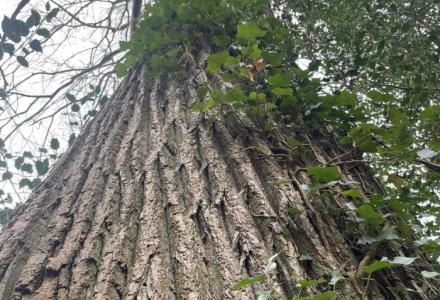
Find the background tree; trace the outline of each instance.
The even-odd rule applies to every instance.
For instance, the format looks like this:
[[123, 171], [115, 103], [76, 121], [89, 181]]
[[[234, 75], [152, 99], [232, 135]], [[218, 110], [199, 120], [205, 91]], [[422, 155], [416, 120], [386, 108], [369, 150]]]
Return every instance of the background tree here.
[[[7, 112], [2, 129], [3, 180], [14, 179], [10, 168], [45, 176], [61, 145], [53, 136], [52, 125], [65, 112], [70, 124], [82, 130], [44, 180], [21, 178], [20, 185], [35, 189], [29, 200], [17, 208], [0, 234], [0, 294], [5, 298], [78, 299], [223, 298], [368, 299], [429, 299], [438, 294], [435, 283], [439, 243], [429, 239], [416, 240], [421, 209], [436, 218], [438, 165], [433, 159], [437, 155], [439, 119], [435, 69], [410, 69], [418, 56], [428, 66], [438, 60], [435, 21], [438, 6], [423, 2], [411, 5], [398, 1], [385, 5], [372, 2], [351, 3], [276, 1], [204, 1], [160, 0], [146, 5], [142, 20], [136, 21], [141, 1], [121, 2], [48, 3], [44, 15], [34, 8], [25, 22], [16, 18], [29, 1], [22, 1], [14, 16], [3, 20], [2, 48], [24, 68], [33, 65], [27, 56], [46, 48], [40, 40], [33, 39], [33, 33], [48, 38], [58, 31], [87, 27], [101, 37], [91, 46], [89, 65], [71, 73], [72, 67], [53, 71], [51, 83], [57, 86], [50, 95], [19, 92], [21, 81], [15, 82], [17, 71], [4, 72], [2, 95]], [[20, 129], [49, 119], [42, 147], [48, 145], [55, 153], [42, 149], [15, 154], [10, 148], [14, 135], [20, 136]], [[99, 21], [81, 20], [82, 10], [106, 12]], [[398, 64], [394, 58], [396, 42], [407, 43]], [[419, 34], [397, 37], [388, 32], [395, 25], [398, 33], [414, 30]], [[429, 234], [436, 232], [438, 222], [432, 222], [421, 230]], [[309, 69], [298, 68], [298, 58], [309, 58]], [[113, 69], [119, 77], [125, 77], [117, 89]], [[425, 47], [413, 46], [411, 37], [424, 43]], [[53, 21], [54, 27], [46, 31], [42, 25]], [[86, 112], [86, 117], [77, 118], [72, 112]], [[46, 71], [26, 78], [41, 76], [46, 83]], [[27, 107], [20, 103], [28, 97], [32, 99]], [[353, 37], [342, 34], [348, 28]], [[409, 28], [400, 28], [403, 19]]]

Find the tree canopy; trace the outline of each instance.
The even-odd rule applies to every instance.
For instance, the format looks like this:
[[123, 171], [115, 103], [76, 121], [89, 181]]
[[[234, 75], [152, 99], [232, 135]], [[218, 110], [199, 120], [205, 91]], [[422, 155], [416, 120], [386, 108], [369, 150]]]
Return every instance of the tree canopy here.
[[[416, 0], [362, 1], [230, 0], [159, 0], [147, 3], [134, 32], [129, 34], [131, 1], [110, 1], [99, 4], [91, 0], [80, 3], [48, 1], [46, 5], [27, 3], [12, 16], [3, 18], [0, 46], [0, 72], [2, 80], [0, 87], [0, 171], [5, 187], [0, 191], [3, 207], [1, 221], [5, 221], [12, 207], [9, 203], [17, 203], [20, 189], [31, 190], [37, 186], [58, 157], [88, 120], [92, 119], [109, 97], [119, 81], [138, 65], [145, 65], [147, 78], [167, 73], [179, 76], [186, 72], [186, 61], [194, 59], [194, 53], [205, 53], [207, 57], [205, 69], [209, 75], [208, 81], [197, 87], [198, 102], [188, 109], [204, 112], [207, 119], [211, 121], [226, 113], [231, 123], [241, 114], [245, 114], [261, 125], [262, 130], [282, 144], [280, 153], [292, 161], [315, 152], [297, 140], [291, 131], [319, 128], [334, 135], [339, 143], [353, 146], [347, 155], [355, 153], [359, 159], [347, 161], [344, 156], [334, 157], [333, 162], [307, 167], [306, 172], [315, 182], [302, 188], [318, 197], [335, 192], [345, 199], [358, 218], [345, 220], [349, 233], [357, 237], [357, 245], [377, 245], [387, 240], [422, 247], [436, 263], [440, 263], [440, 242], [436, 239], [440, 230], [440, 100], [439, 62], [440, 58], [440, 6], [436, 1]], [[382, 192], [362, 200], [358, 184], [340, 176], [339, 165], [360, 163], [369, 165], [383, 188]], [[410, 265], [415, 258], [402, 257], [391, 260], [384, 257], [364, 267], [363, 271], [369, 274], [394, 265]], [[97, 36], [81, 49], [68, 54], [64, 61], [51, 60], [65, 47], [84, 34]], [[266, 275], [262, 274], [237, 283], [236, 289], [265, 280]], [[40, 124], [44, 127], [36, 140], [28, 135]], [[305, 280], [297, 284], [305, 288], [324, 282]], [[327, 291], [312, 299], [331, 299], [335, 292]], [[440, 273], [425, 270], [421, 274], [427, 278], [436, 278]], [[229, 89], [218, 88], [217, 80], [228, 82]], [[98, 20], [85, 16], [93, 11], [100, 11]], [[389, 221], [396, 217], [406, 222], [389, 226]], [[254, 145], [263, 155], [267, 151], [262, 145]], [[261, 291], [263, 300], [270, 296], [271, 291]], [[45, 86], [35, 92], [36, 81]], [[64, 128], [56, 130], [51, 126], [62, 123]], [[87, 60], [82, 61], [81, 51], [87, 52]], [[268, 262], [269, 273], [275, 257]], [[336, 273], [329, 283], [339, 280]], [[14, 142], [27, 146], [13, 147]]]

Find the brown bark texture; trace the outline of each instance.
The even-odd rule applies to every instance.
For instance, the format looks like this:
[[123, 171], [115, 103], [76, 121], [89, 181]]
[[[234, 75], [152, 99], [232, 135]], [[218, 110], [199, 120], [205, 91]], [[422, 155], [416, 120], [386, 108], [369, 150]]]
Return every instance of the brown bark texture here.
[[[272, 288], [289, 299], [299, 294], [295, 283], [298, 279], [327, 277], [337, 269], [347, 278], [336, 285], [337, 299], [360, 299], [366, 282], [356, 277], [357, 268], [368, 250], [346, 237], [340, 215], [356, 217], [342, 196], [327, 195], [324, 200], [304, 191], [300, 186], [311, 182], [304, 171], [306, 165], [325, 164], [344, 152], [333, 139], [317, 131], [313, 135], [297, 134], [296, 138], [311, 146], [307, 160], [291, 160], [289, 164], [282, 163], [283, 151], [251, 122], [241, 125], [220, 120], [207, 123], [203, 113], [189, 111], [188, 106], [196, 100], [196, 85], [206, 80], [203, 68], [188, 67], [189, 75], [176, 78], [165, 76], [153, 81], [147, 80], [141, 66], [134, 69], [123, 82], [112, 98], [67, 151], [26, 203], [18, 208], [0, 233], [0, 299], [256, 299], [256, 290]], [[419, 299], [404, 289], [424, 290], [404, 268], [395, 267], [374, 276], [369, 288], [369, 299]], [[340, 164], [343, 180], [359, 182], [365, 197], [381, 190], [365, 166], [357, 164]], [[277, 268], [267, 281], [233, 292], [231, 287], [244, 277], [262, 273], [269, 257], [278, 252]], [[382, 251], [380, 255], [412, 255], [397, 246], [390, 252]], [[265, 155], [255, 149], [255, 145], [264, 145], [269, 149]], [[320, 287], [311, 287], [310, 294], [322, 291]], [[307, 255], [312, 261], [302, 259]]]

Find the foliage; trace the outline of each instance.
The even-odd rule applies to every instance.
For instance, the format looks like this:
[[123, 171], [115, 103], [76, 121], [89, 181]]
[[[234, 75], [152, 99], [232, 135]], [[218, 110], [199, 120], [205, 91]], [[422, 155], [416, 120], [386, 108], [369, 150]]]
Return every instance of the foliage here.
[[[370, 163], [385, 185], [383, 194], [373, 195], [368, 203], [361, 203], [362, 193], [349, 182], [342, 181], [338, 165], [308, 166], [307, 173], [316, 183], [302, 187], [306, 192], [318, 194], [326, 190], [332, 192], [334, 186], [338, 185], [343, 188], [341, 195], [353, 200], [358, 219], [352, 221], [348, 232], [359, 234], [358, 244], [374, 246], [389, 241], [411, 242], [404, 227], [388, 226], [396, 215], [414, 225], [421, 224], [420, 211], [439, 205], [438, 190], [439, 173], [424, 156], [423, 151], [437, 155], [439, 139], [439, 107], [436, 89], [437, 69], [431, 67], [438, 63], [439, 55], [434, 53], [437, 40], [435, 25], [405, 16], [405, 4], [398, 1], [382, 4], [366, 1], [352, 2], [318, 1], [308, 4], [291, 1], [221, 1], [219, 6], [213, 1], [185, 1], [169, 0], [147, 5], [142, 22], [130, 41], [121, 43], [121, 47], [127, 51], [125, 60], [115, 70], [122, 77], [139, 61], [148, 66], [147, 76], [165, 73], [184, 73], [182, 59], [200, 51], [210, 52], [205, 70], [210, 73], [210, 81], [197, 90], [199, 101], [192, 105], [193, 110], [211, 112], [211, 116], [220, 117], [222, 110], [237, 118], [243, 112], [269, 132], [278, 127], [313, 128], [319, 124], [340, 138], [340, 142], [352, 144], [363, 156], [363, 163]], [[408, 265], [414, 258], [395, 258], [394, 262], [383, 259], [363, 268], [369, 275], [384, 268], [395, 265]], [[268, 275], [262, 274], [244, 279], [236, 285], [236, 289], [265, 281]], [[309, 68], [305, 70], [298, 67], [297, 60], [301, 56], [310, 59]], [[424, 229], [427, 234], [438, 233], [438, 222], [432, 222]], [[231, 88], [224, 90], [215, 85], [214, 77], [231, 84]], [[300, 288], [322, 282], [318, 280], [298, 282]], [[334, 295], [327, 292], [313, 298], [331, 299]], [[435, 19], [435, 8], [429, 7], [429, 18]], [[430, 209], [429, 213], [439, 219], [438, 210]], [[431, 30], [429, 34], [421, 34], [417, 31]], [[401, 51], [396, 51], [396, 43], [400, 43]], [[340, 12], [347, 14], [340, 19]], [[316, 70], [322, 78], [318, 80]], [[266, 149], [257, 150], [265, 154]], [[329, 33], [332, 39], [325, 37]]]
[[[351, 145], [360, 159], [356, 161], [345, 161], [340, 157], [328, 162], [306, 166], [305, 171], [312, 183], [301, 187], [303, 191], [321, 200], [329, 193], [345, 199], [356, 218], [346, 220], [347, 235], [364, 249], [372, 249], [390, 242], [410, 244], [415, 243], [408, 231], [417, 231], [428, 236], [440, 233], [440, 166], [437, 161], [440, 148], [439, 60], [440, 16], [438, 6], [428, 1], [403, 2], [399, 0], [383, 1], [361, 1], [229, 0], [192, 0], [161, 0], [146, 4], [143, 17], [129, 41], [120, 42], [120, 49], [125, 52], [124, 60], [115, 66], [115, 74], [124, 78], [138, 63], [146, 66], [146, 76], [153, 77], [163, 74], [184, 75], [186, 62], [202, 52], [208, 54], [205, 69], [209, 80], [197, 88], [197, 100], [190, 109], [203, 112], [212, 119], [227, 114], [231, 120], [245, 114], [269, 133], [290, 129], [306, 131], [319, 128], [337, 138], [339, 143]], [[16, 44], [33, 30], [39, 37], [48, 38], [51, 33], [42, 27], [42, 21], [50, 22], [58, 12], [49, 8], [45, 18], [33, 11], [26, 22], [5, 18], [2, 24], [4, 34], [11, 42], [1, 41], [0, 57], [6, 52], [12, 57]], [[36, 171], [39, 179], [49, 171], [50, 161], [33, 155], [14, 156], [7, 151], [0, 139], [2, 176], [2, 180], [10, 180], [13, 175], [9, 169], [12, 161], [16, 169], [30, 173]], [[375, 195], [364, 195], [358, 183], [347, 181], [341, 174], [340, 165], [352, 163], [370, 164], [385, 190]], [[78, 112], [89, 99], [106, 102], [100, 86], [91, 86], [82, 97], [68, 93], [64, 94], [71, 112]], [[367, 290], [372, 274], [396, 265], [408, 267], [416, 258], [396, 257], [391, 261], [386, 258], [376, 260], [359, 270], [368, 274]], [[328, 290], [313, 296], [303, 296], [304, 289], [321, 285], [331, 285], [325, 278], [298, 280], [299, 295], [294, 299], [333, 299], [336, 292]], [[275, 267], [274, 257], [270, 259], [265, 273], [244, 278], [233, 287], [237, 290], [255, 284], [265, 285]], [[440, 255], [439, 243], [433, 240], [419, 245], [435, 259]], [[300, 149], [305, 153], [314, 151], [293, 138], [287, 142], [289, 149]], [[35, 52], [44, 51], [41, 39], [33, 39], [28, 46]], [[60, 143], [55, 137], [50, 140], [51, 154], [56, 158]], [[17, 55], [17, 63], [25, 68], [29, 65], [25, 55]], [[22, 179], [20, 186], [34, 188], [39, 182]], [[272, 289], [261, 291], [261, 299], [266, 299], [277, 292]], [[420, 274], [433, 279], [439, 273], [425, 270]], [[298, 59], [308, 59], [308, 68], [300, 67]], [[256, 145], [256, 150], [264, 154], [268, 150]], [[397, 217], [409, 225], [394, 224]], [[6, 91], [0, 89], [0, 97], [5, 97]], [[88, 114], [93, 117], [97, 110], [90, 110]]]

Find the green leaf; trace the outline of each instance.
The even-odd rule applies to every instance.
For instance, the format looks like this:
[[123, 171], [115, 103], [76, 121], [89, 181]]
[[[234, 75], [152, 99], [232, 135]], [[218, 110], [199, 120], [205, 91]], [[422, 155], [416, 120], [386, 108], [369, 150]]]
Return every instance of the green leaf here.
[[267, 275], [265, 274], [261, 274], [253, 277], [247, 277], [243, 279], [233, 286], [233, 290], [237, 291], [238, 290], [242, 289], [242, 288], [255, 283], [259, 283], [264, 281], [267, 279]]
[[327, 291], [314, 296], [298, 297], [294, 297], [293, 300], [329, 300], [333, 299], [337, 296], [335, 291]]
[[369, 274], [371, 274], [377, 271], [394, 265], [390, 262], [386, 260], [383, 260], [379, 261], [375, 260], [374, 262], [367, 266], [363, 267], [363, 271]]
[[50, 160], [46, 159], [42, 161], [40, 160], [36, 162], [35, 161], [35, 165], [38, 175], [40, 176], [44, 175], [48, 172], [49, 168], [49, 161]]
[[60, 145], [60, 144], [57, 138], [52, 138], [50, 142], [50, 145], [51, 149], [55, 150], [59, 149]]
[[17, 56], [17, 60], [19, 63], [21, 65], [25, 67], [29, 67], [29, 66], [28, 62], [24, 56]]
[[124, 63], [118, 63], [115, 68], [115, 72], [117, 76], [117, 77], [121, 78], [127, 75], [128, 73], [128, 69], [126, 64]]
[[243, 39], [246, 40], [252, 40], [260, 37], [264, 37], [266, 35], [266, 31], [262, 30], [256, 23], [250, 22], [252, 23], [247, 23], [238, 25], [237, 30], [237, 38]]
[[10, 179], [14, 176], [13, 175], [11, 172], [7, 171], [6, 172], [2, 174], [2, 180], [5, 181]]
[[267, 78], [268, 83], [273, 86], [283, 87], [287, 87], [290, 86], [290, 82], [293, 78], [293, 75], [288, 73], [279, 73], [272, 75]]
[[44, 28], [41, 28], [37, 30], [36, 33], [36, 34], [44, 37], [45, 38], [49, 38], [50, 36], [50, 31], [48, 29]]
[[338, 97], [338, 104], [341, 105], [348, 105], [353, 106], [356, 104], [357, 100], [356, 96], [352, 93], [349, 92], [345, 90], [341, 92]]
[[374, 100], [383, 101], [390, 101], [394, 100], [394, 96], [390, 94], [384, 94], [374, 90], [373, 90], [369, 92], [368, 91], [367, 95], [370, 99]]
[[74, 103], [71, 107], [72, 112], [78, 112], [80, 111], [80, 107], [79, 105], [75, 103], [75, 105]]
[[404, 179], [401, 177], [400, 176], [391, 174], [390, 176], [389, 174], [389, 178], [392, 183], [398, 188], [401, 188], [402, 187], [404, 183]]
[[36, 178], [32, 180], [32, 188], [35, 188], [41, 184], [42, 180], [40, 178]]
[[361, 217], [362, 217], [367, 220], [367, 222], [373, 225], [379, 225], [383, 223], [384, 219], [382, 215], [374, 210], [369, 204], [364, 204], [357, 208], [357, 211]]
[[31, 180], [28, 179], [28, 178], [24, 178], [20, 180], [19, 184], [19, 188], [23, 188], [27, 186], [27, 187], [31, 189], [32, 188], [32, 184]]
[[227, 92], [225, 96], [224, 95], [224, 100], [227, 102], [242, 102], [247, 99], [247, 98], [243, 91], [240, 87], [234, 87], [234, 88]]
[[4, 52], [8, 53], [11, 57], [12, 56], [15, 50], [15, 46], [13, 44], [9, 43], [4, 43], [0, 46], [3, 48]]
[[267, 52], [263, 51], [262, 54], [263, 59], [266, 64], [275, 65], [273, 66], [281, 65], [283, 62], [283, 56], [279, 54], [270, 52]]
[[36, 10], [32, 9], [31, 12], [31, 14], [26, 21], [26, 25], [29, 29], [30, 28], [39, 24], [41, 20], [41, 16], [40, 15]]
[[307, 168], [307, 174], [315, 179], [320, 182], [326, 182], [338, 180], [340, 179], [341, 175], [339, 171], [338, 167], [334, 166], [330, 167], [311, 167]]
[[249, 97], [250, 100], [257, 101], [262, 101], [266, 99], [266, 95], [264, 93], [250, 92]]
[[55, 8], [53, 9], [47, 14], [45, 18], [47, 22], [51, 22], [56, 16], [60, 10], [59, 8]]
[[18, 171], [21, 167], [21, 166], [24, 162], [24, 157], [19, 157], [15, 159], [15, 166], [17, 170], [18, 168]]
[[23, 157], [31, 158], [34, 157], [30, 151], [24, 151], [23, 153]]
[[298, 280], [297, 285], [298, 287], [303, 288], [307, 288], [313, 286], [319, 285], [320, 284], [327, 283], [327, 282], [324, 278], [320, 278], [318, 279], [304, 279]]
[[76, 97], [73, 95], [69, 93], [68, 92], [65, 96], [70, 102], [74, 102], [76, 101]]
[[23, 171], [31, 174], [33, 172], [33, 168], [32, 164], [28, 163], [24, 163], [21, 167], [22, 172]]
[[212, 54], [208, 57], [208, 63], [207, 70], [213, 73], [219, 73], [221, 69], [221, 68], [226, 62], [229, 57], [229, 51], [225, 50], [218, 53]]
[[40, 41], [39, 41], [35, 39], [31, 41], [30, 44], [31, 49], [32, 49], [37, 52], [42, 52], [42, 49]]
[[352, 189], [345, 191], [341, 193], [342, 195], [353, 198], [361, 198], [362, 196], [362, 194], [360, 190], [358, 189]]
[[293, 90], [292, 88], [288, 88], [276, 87], [278, 88], [271, 89], [271, 91], [274, 95], [279, 96], [286, 96], [293, 95]]
[[199, 100], [203, 100], [205, 96], [206, 96], [209, 91], [208, 85], [204, 84], [202, 85], [198, 88], [197, 87], [196, 93]]

